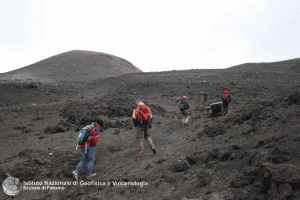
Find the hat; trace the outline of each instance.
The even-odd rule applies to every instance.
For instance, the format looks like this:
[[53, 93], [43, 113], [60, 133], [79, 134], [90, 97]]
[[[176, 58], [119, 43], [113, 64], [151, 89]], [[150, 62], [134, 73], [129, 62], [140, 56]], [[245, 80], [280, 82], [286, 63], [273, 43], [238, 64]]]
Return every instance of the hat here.
[[224, 92], [224, 94], [228, 94], [229, 93], [226, 89]]
[[186, 99], [186, 96], [183, 96], [183, 99]]

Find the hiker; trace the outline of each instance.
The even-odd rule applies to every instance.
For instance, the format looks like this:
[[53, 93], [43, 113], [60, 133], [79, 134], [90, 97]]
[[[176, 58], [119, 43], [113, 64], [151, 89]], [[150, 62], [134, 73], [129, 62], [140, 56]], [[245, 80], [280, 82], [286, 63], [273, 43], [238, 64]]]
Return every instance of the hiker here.
[[186, 96], [183, 96], [183, 100], [180, 103], [180, 110], [183, 116], [183, 120], [182, 121], [184, 126], [188, 126], [188, 123], [187, 125], [189, 118], [189, 112], [187, 111], [189, 108], [189, 104], [186, 100]]
[[222, 97], [224, 112], [223, 110], [222, 115], [224, 115], [228, 113], [228, 104], [231, 102], [231, 98], [228, 91], [226, 90], [225, 90], [223, 95]]
[[136, 137], [138, 141], [138, 145], [139, 147], [138, 149], [140, 153], [139, 156], [140, 158], [144, 158], [144, 148], [143, 139], [145, 139], [154, 154], [156, 154], [156, 150], [149, 134], [149, 129], [151, 128], [152, 118], [151, 110], [145, 104], [139, 100], [135, 100], [136, 107], [133, 111], [132, 117], [133, 121], [133, 124], [136, 129]]
[[[96, 176], [96, 173], [92, 173], [92, 170], [95, 159], [95, 147], [97, 144], [100, 133], [98, 132], [101, 131], [101, 127], [98, 123], [94, 122], [89, 126], [87, 126], [83, 128], [83, 131], [86, 127], [90, 128], [88, 130], [89, 133], [90, 131], [88, 142], [82, 141], [86, 143], [81, 144], [82, 159], [77, 166], [75, 171], [72, 172], [76, 180], [78, 180], [78, 175], [80, 172], [84, 164], [88, 164], [86, 172], [86, 178], [89, 179]], [[78, 140], [77, 143], [78, 145]]]
[[201, 93], [202, 97], [203, 95], [203, 104], [206, 108], [207, 103], [206, 103], [208, 99], [208, 95], [206, 93], [202, 92]]

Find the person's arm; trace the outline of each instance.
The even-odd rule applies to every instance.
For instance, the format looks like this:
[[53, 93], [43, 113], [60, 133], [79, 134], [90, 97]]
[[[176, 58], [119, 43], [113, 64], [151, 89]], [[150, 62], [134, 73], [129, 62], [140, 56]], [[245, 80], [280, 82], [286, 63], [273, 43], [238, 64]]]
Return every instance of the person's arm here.
[[98, 134], [98, 135], [92, 138], [91, 140], [93, 143], [94, 148], [97, 144], [98, 140], [100, 134]]
[[132, 117], [132, 119], [134, 127], [138, 126], [137, 125], [136, 114], [136, 109], [134, 109]]

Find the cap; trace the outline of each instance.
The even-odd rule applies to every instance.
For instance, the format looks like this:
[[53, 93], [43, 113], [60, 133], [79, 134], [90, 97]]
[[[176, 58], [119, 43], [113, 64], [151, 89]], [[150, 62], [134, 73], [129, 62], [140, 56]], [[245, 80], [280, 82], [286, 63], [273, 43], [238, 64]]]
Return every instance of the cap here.
[[183, 96], [183, 99], [186, 99], [186, 96]]

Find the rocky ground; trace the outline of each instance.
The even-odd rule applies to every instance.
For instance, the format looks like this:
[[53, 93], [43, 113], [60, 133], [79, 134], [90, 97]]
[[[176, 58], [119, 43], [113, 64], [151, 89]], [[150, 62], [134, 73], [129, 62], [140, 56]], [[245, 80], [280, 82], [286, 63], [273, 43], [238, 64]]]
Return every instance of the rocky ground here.
[[[75, 149], [76, 135], [79, 128], [95, 120], [103, 122], [104, 131], [101, 132], [96, 150], [96, 160], [93, 170], [98, 176], [92, 181], [109, 183], [120, 182], [144, 182], [144, 186], [98, 185], [89, 186], [79, 185], [65, 186], [64, 190], [27, 191], [23, 189], [14, 199], [162, 199], [167, 200], [180, 199], [228, 199], [232, 200], [277, 199], [300, 199], [300, 159], [299, 155], [300, 129], [300, 92], [299, 88], [300, 78], [300, 59], [274, 63], [250, 63], [224, 69], [174, 71], [155, 73], [142, 73], [126, 74], [115, 77], [106, 77], [85, 82], [53, 83], [42, 83], [32, 84], [28, 81], [10, 80], [2, 81], [0, 88], [1, 95], [0, 116], [1, 125], [0, 182], [7, 178], [6, 172], [24, 181], [75, 181], [71, 174], [81, 159], [81, 152]], [[135, 99], [140, 99], [153, 110], [153, 127], [150, 133], [158, 153], [154, 156], [145, 143], [145, 156], [144, 160], [139, 160], [135, 132], [131, 118]], [[200, 92], [204, 90], [209, 96], [209, 103], [217, 103], [226, 88], [232, 97], [228, 115], [209, 118], [202, 104]], [[179, 102], [184, 94], [189, 102], [191, 115], [188, 127], [183, 127], [179, 110]], [[86, 165], [80, 173], [79, 181], [90, 182], [84, 178]], [[0, 199], [10, 199], [2, 190]]]

